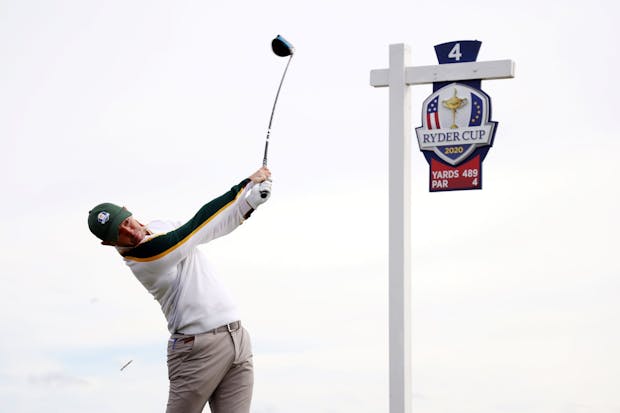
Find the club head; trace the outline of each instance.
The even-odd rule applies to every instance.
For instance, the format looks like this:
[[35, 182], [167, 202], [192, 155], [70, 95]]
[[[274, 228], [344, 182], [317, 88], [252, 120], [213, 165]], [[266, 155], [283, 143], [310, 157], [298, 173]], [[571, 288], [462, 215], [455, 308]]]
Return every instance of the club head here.
[[294, 47], [285, 39], [281, 36], [277, 34], [277, 37], [272, 40], [272, 49], [275, 54], [279, 56], [284, 57], [294, 54]]

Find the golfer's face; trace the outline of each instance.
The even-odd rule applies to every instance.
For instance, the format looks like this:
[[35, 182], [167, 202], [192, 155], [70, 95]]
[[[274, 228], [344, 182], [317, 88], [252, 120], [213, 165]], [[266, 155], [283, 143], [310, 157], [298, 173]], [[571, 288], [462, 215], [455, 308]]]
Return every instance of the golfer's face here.
[[130, 216], [123, 221], [119, 227], [118, 240], [116, 244], [117, 246], [126, 247], [135, 247], [143, 240], [146, 235], [146, 230], [137, 220]]

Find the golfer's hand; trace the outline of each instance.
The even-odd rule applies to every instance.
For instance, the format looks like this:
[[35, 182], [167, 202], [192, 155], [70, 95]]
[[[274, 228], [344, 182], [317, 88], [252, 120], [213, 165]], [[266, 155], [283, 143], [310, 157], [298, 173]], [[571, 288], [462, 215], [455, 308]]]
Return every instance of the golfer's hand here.
[[257, 209], [258, 206], [262, 204], [268, 200], [271, 194], [271, 188], [272, 182], [270, 178], [261, 182], [260, 184], [252, 186], [246, 194], [245, 198], [247, 202], [253, 209]]
[[267, 180], [271, 177], [271, 173], [269, 169], [267, 167], [263, 166], [249, 177], [254, 183], [260, 183]]

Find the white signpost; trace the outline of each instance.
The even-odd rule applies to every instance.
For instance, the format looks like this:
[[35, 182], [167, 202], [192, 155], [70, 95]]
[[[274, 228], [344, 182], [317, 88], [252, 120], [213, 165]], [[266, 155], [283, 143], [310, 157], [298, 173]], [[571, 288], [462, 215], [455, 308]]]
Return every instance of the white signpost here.
[[370, 71], [370, 84], [374, 87], [389, 87], [389, 384], [389, 413], [412, 413], [411, 306], [411, 247], [410, 224], [411, 202], [411, 112], [409, 86], [437, 82], [482, 79], [501, 79], [514, 77], [514, 62], [510, 60], [456, 63], [427, 66], [410, 67], [410, 47], [403, 44], [390, 44], [389, 68]]

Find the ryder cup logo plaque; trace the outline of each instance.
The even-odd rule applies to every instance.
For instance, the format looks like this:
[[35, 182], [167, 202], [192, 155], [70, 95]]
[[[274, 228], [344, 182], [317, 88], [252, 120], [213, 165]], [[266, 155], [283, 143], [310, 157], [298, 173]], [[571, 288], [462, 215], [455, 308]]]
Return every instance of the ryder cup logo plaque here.
[[[431, 192], [482, 188], [482, 162], [493, 142], [497, 124], [491, 120], [491, 99], [480, 87], [481, 80], [467, 80], [456, 82], [433, 82], [433, 93], [426, 98], [422, 106], [421, 126], [415, 130], [419, 146], [430, 165], [429, 188]], [[481, 43], [478, 41], [456, 41], [434, 46], [440, 64], [475, 62]]]
[[470, 156], [479, 147], [489, 146], [493, 136], [495, 123], [489, 121], [489, 97], [481, 91], [459, 83], [452, 83], [445, 86], [427, 98], [423, 105], [423, 126], [415, 129], [420, 149], [424, 151], [431, 151], [444, 162], [455, 167]]

